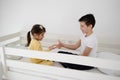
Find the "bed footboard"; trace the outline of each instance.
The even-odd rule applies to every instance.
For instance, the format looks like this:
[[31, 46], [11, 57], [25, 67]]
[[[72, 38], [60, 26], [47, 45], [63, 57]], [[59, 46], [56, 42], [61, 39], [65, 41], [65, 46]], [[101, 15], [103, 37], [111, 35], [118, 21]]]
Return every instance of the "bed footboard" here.
[[[112, 76], [104, 74], [95, 73], [89, 72], [78, 70], [69, 69], [65, 68], [60, 68], [53, 66], [49, 66], [37, 64], [35, 64], [27, 62], [23, 62], [15, 60], [10, 60], [4, 57], [7, 55], [12, 55], [25, 57], [30, 58], [38, 58], [43, 59], [50, 60], [58, 62], [64, 62], [78, 64], [87, 65], [97, 67], [108, 69], [116, 70], [120, 70], [120, 62], [118, 61], [110, 60], [95, 58], [80, 56], [73, 55], [59, 54], [54, 53], [50, 52], [42, 52], [27, 50], [13, 48], [5, 47], [0, 47], [0, 52], [2, 52], [2, 56], [1, 56], [3, 67], [4, 65], [4, 74], [6, 77], [7, 78], [12, 80], [17, 74], [17, 76], [19, 79], [23, 79], [23, 77], [19, 77], [23, 75], [25, 76], [26, 74], [26, 78], [30, 77], [34, 77], [30, 79], [33, 80], [33, 78], [34, 78], [38, 80], [43, 78], [43, 80], [119, 80], [120, 78], [120, 77]], [[10, 71], [9, 68], [14, 68], [22, 70], [24, 70], [24, 72], [19, 72]], [[28, 73], [31, 72], [33, 73]]]

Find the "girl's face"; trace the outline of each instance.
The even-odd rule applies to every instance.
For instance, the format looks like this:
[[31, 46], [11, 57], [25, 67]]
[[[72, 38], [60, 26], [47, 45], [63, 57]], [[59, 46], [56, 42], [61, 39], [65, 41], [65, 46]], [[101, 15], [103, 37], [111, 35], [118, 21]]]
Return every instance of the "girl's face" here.
[[40, 40], [41, 41], [44, 37], [45, 32], [42, 32], [42, 33], [38, 35], [39, 34], [34, 34], [33, 36], [36, 40]]
[[87, 26], [85, 22], [83, 21], [81, 21], [80, 24], [80, 28], [83, 34], [87, 34], [91, 28], [91, 25]]

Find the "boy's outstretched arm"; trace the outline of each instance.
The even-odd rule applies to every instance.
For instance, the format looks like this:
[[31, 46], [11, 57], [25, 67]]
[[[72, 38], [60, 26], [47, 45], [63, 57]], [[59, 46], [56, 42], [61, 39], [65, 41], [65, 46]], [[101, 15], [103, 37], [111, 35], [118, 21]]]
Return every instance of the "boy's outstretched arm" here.
[[58, 43], [59, 42], [57, 46], [59, 48], [63, 47], [68, 49], [75, 50], [80, 47], [81, 43], [81, 40], [79, 40], [74, 44], [66, 44], [62, 43], [59, 39]]

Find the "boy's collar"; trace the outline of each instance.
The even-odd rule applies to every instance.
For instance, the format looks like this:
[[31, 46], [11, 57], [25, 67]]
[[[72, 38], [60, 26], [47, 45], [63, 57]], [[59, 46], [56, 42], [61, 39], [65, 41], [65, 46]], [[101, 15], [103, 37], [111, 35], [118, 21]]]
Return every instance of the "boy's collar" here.
[[86, 37], [90, 36], [93, 32], [92, 30], [91, 32], [88, 32], [90, 33], [83, 35]]

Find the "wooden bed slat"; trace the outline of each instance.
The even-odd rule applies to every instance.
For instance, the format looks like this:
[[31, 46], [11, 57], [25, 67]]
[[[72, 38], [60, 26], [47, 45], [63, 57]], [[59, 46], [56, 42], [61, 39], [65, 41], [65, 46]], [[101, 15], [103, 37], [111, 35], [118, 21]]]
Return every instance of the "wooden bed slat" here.
[[63, 54], [59, 54], [55, 53], [38, 51], [26, 50], [20, 49], [10, 48], [6, 47], [5, 50], [7, 55], [13, 55], [26, 57], [33, 58], [44, 59], [56, 61], [60, 62], [64, 62], [78, 64], [86, 65], [102, 68], [116, 70], [120, 70], [120, 62], [118, 61], [104, 59], [89, 57], [81, 56], [71, 55]]
[[118, 77], [116, 77], [108, 75], [96, 73], [87, 72], [78, 70], [74, 70], [70, 69], [60, 68], [52, 66], [48, 66], [37, 64], [30, 63], [17, 61], [13, 60], [7, 60], [7, 63], [8, 67], [16, 68], [21, 69], [30, 70], [31, 71], [44, 73], [50, 75], [58, 76], [66, 78], [68, 78], [68, 80], [70, 79], [77, 80], [81, 80], [79, 79], [84, 80], [98, 80], [96, 79], [101, 80], [120, 80], [120, 78]]
[[18, 33], [15, 33], [8, 35], [0, 37], [0, 42], [11, 39], [17, 37], [21, 36], [20, 35], [20, 32], [16, 32]]

